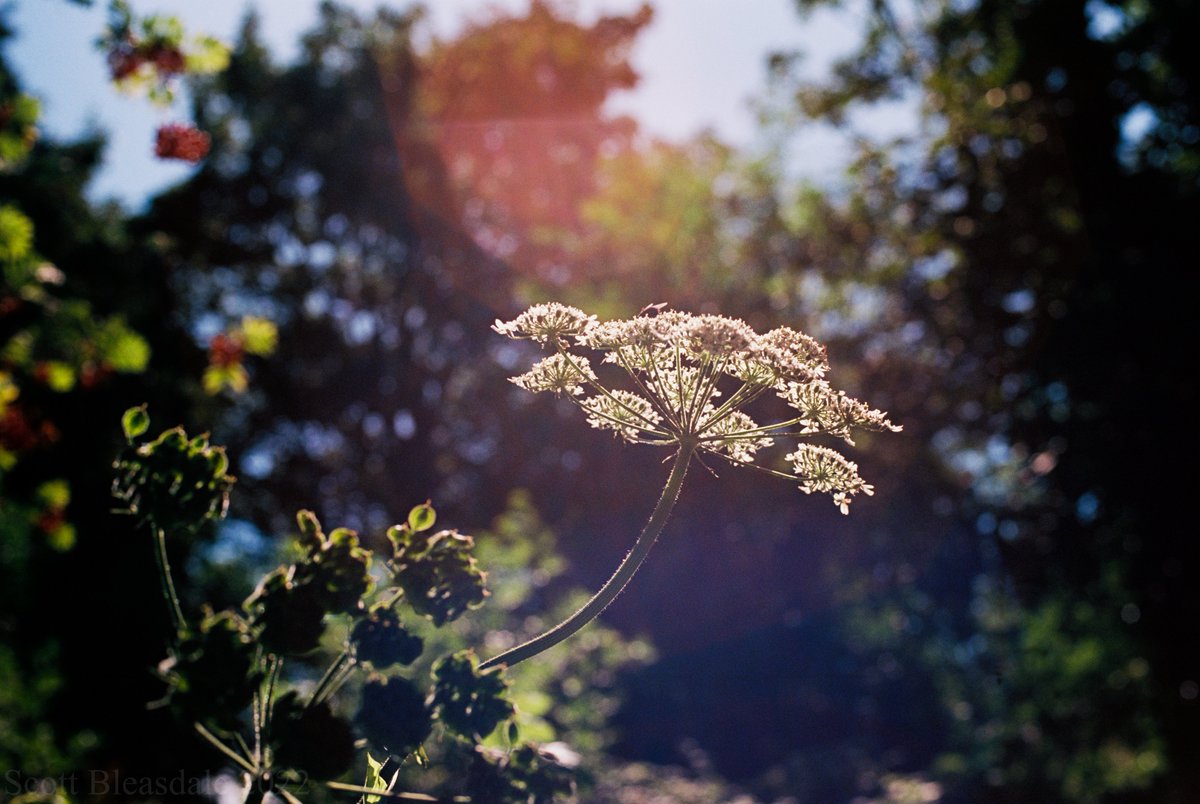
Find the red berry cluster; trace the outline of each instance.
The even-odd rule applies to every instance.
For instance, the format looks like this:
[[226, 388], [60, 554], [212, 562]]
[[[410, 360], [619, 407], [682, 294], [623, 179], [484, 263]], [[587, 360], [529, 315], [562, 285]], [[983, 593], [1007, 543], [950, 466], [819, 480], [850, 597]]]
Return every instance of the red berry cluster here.
[[162, 80], [183, 73], [187, 67], [185, 57], [178, 47], [161, 42], [137, 42], [131, 39], [125, 39], [111, 49], [108, 55], [108, 61], [113, 81], [119, 81], [128, 77], [134, 73], [144, 64], [152, 64]]
[[52, 422], [28, 413], [17, 403], [10, 403], [0, 417], [0, 448], [17, 453], [28, 452], [42, 445], [56, 442], [61, 434]]
[[241, 338], [224, 333], [219, 333], [211, 339], [209, 346], [209, 364], [216, 367], [225, 367], [241, 363], [244, 357], [244, 346]]
[[208, 154], [211, 143], [209, 135], [191, 125], [173, 123], [164, 125], [157, 129], [155, 151], [156, 156], [162, 159], [178, 159], [193, 163], [198, 162]]

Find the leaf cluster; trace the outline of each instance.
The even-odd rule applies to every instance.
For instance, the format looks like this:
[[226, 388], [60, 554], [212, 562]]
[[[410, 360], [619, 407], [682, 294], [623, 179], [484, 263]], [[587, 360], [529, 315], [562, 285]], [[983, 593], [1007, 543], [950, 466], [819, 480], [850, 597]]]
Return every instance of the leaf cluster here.
[[229, 492], [235, 479], [227, 473], [229, 463], [223, 447], [213, 446], [204, 434], [190, 438], [182, 427], [177, 427], [163, 432], [154, 440], [135, 445], [134, 440], [149, 428], [149, 419], [144, 410], [135, 408], [125, 412], [123, 426], [128, 444], [113, 464], [117, 474], [113, 484], [113, 496], [124, 503], [126, 512], [136, 517], [139, 525], [148, 525], [168, 532], [196, 530], [208, 521], [221, 518], [227, 509]]
[[[430, 680], [397, 668], [412, 666], [425, 652], [425, 642], [405, 625], [404, 618], [425, 618], [440, 627], [453, 621], [485, 599], [484, 576], [471, 552], [473, 539], [454, 530], [432, 531], [437, 515], [429, 501], [412, 509], [406, 521], [387, 530], [393, 554], [382, 560], [347, 527], [326, 532], [314, 512], [297, 514], [297, 558], [266, 573], [240, 608], [214, 613], [209, 607], [194, 629], [185, 624], [158, 672], [168, 688], [163, 703], [261, 785], [291, 801], [291, 785], [329, 781], [331, 789], [390, 796], [404, 762], [428, 763], [423, 744], [435, 733], [445, 736], [444, 758], [470, 767], [466, 791], [485, 800], [547, 800], [571, 790], [571, 773], [527, 744], [510, 753], [481, 750], [481, 742], [506, 722], [508, 740], [516, 741], [515, 711], [501, 669], [480, 670], [473, 651], [457, 651], [434, 660]], [[191, 531], [224, 514], [231, 484], [223, 449], [175, 428], [135, 446], [150, 426], [144, 407], [128, 410], [122, 422], [129, 445], [118, 461], [114, 493], [140, 521], [168, 534]], [[350, 773], [362, 746], [370, 750], [365, 786], [336, 781]], [[337, 655], [314, 686], [310, 669], [332, 646]], [[164, 561], [165, 589], [174, 590]]]

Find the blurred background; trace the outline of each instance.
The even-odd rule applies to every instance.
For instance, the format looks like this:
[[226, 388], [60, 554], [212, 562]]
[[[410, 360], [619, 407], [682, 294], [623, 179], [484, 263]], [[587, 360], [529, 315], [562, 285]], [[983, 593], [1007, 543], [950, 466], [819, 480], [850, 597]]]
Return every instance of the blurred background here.
[[[742, 317], [757, 329], [799, 327], [829, 345], [833, 384], [888, 411], [903, 434], [864, 434], [848, 455], [877, 490], [848, 516], [782, 481], [729, 471], [691, 474], [667, 531], [637, 578], [590, 632], [515, 673], [530, 733], [581, 753], [580, 801], [1200, 801], [1200, 621], [1195, 524], [1179, 507], [1194, 491], [1197, 440], [1183, 414], [1197, 409], [1195, 313], [1200, 206], [1200, 64], [1189, 33], [1200, 30], [1200, 7], [1186, 0], [603, 2], [259, 3], [134, 2], [135, 13], [168, 13], [231, 43], [228, 68], [189, 80], [163, 109], [116, 93], [102, 48], [107, 6], [61, 0], [27, 0], [5, 7], [0, 93], [0, 261], [38, 255], [36, 275], [6, 269], [0, 314], [0, 769], [39, 778], [101, 767], [134, 776], [221, 765], [199, 741], [173, 737], [154, 701], [165, 622], [148, 545], [109, 512], [108, 481], [122, 409], [148, 401], [156, 425], [206, 430], [229, 447], [238, 481], [228, 521], [176, 548], [192, 601], [237, 601], [277, 555], [301, 506], [376, 540], [413, 505], [432, 497], [441, 520], [476, 534], [495, 590], [490, 606], [457, 636], [489, 653], [603, 582], [636, 537], [665, 473], [660, 454], [589, 429], [572, 407], [508, 384], [534, 356], [488, 329], [531, 303], [557, 299], [602, 316], [631, 316], [648, 303]], [[212, 150], [198, 166], [154, 158], [155, 127], [174, 120], [209, 135]], [[27, 96], [42, 100], [36, 145], [29, 131]], [[248, 348], [265, 321], [275, 328], [271, 349]]]

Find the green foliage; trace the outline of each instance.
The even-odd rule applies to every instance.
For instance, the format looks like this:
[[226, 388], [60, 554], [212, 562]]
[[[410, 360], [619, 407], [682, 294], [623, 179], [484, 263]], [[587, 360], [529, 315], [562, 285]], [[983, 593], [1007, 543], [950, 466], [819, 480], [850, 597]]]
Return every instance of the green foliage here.
[[0, 206], [0, 273], [3, 277], [0, 316], [12, 321], [0, 354], [12, 389], [6, 402], [16, 401], [22, 387], [44, 386], [58, 393], [70, 392], [79, 383], [86, 391], [98, 385], [109, 373], [136, 374], [146, 370], [151, 353], [146, 339], [130, 328], [122, 315], [100, 316], [88, 300], [66, 296], [58, 289], [68, 281], [65, 273], [39, 255], [36, 246], [37, 229], [33, 220], [14, 204]]
[[149, 429], [150, 419], [145, 405], [129, 409], [122, 415], [122, 429], [127, 442], [131, 442], [142, 435]]
[[[206, 522], [223, 517], [228, 507], [229, 493], [235, 479], [227, 473], [229, 463], [223, 447], [210, 445], [206, 434], [190, 438], [182, 428], [177, 427], [164, 432], [152, 441], [136, 444], [131, 439], [114, 464], [117, 474], [113, 484], [113, 495], [124, 503], [126, 511], [135, 517], [139, 525], [144, 524], [170, 532], [195, 530]], [[123, 426], [138, 415], [132, 408], [123, 418]]]
[[434, 683], [432, 702], [436, 716], [451, 732], [468, 739], [480, 740], [488, 735], [502, 722], [513, 716], [513, 705], [503, 698], [507, 686], [498, 668], [494, 667], [480, 672], [474, 652], [466, 651], [444, 657], [434, 664], [432, 672]]
[[281, 767], [302, 769], [316, 779], [335, 779], [350, 769], [356, 755], [355, 736], [348, 721], [334, 714], [328, 702], [322, 702], [314, 705], [303, 702], [298, 692], [293, 689], [279, 697], [273, 706], [270, 726], [274, 737], [275, 760]]
[[373, 675], [363, 684], [361, 704], [355, 717], [355, 722], [373, 749], [379, 754], [402, 757], [412, 754], [429, 736], [432, 730], [432, 715], [426, 702], [426, 696], [411, 681], [401, 678]]
[[[123, 551], [106, 542], [113, 529], [110, 502], [94, 483], [111, 464], [114, 445], [108, 428], [94, 428], [94, 417], [114, 415], [129, 402], [115, 399], [130, 376], [145, 373], [151, 351], [141, 312], [151, 305], [160, 327], [171, 319], [155, 279], [140, 275], [135, 287], [124, 286], [125, 277], [143, 265], [146, 241], [115, 208], [92, 207], [82, 195], [99, 157], [99, 136], [64, 143], [38, 136], [39, 100], [24, 93], [5, 59], [0, 60], [0, 319], [0, 572], [6, 579], [0, 598], [0, 686], [7, 694], [0, 697], [0, 765], [36, 777], [48, 777], [89, 766], [99, 745], [116, 754], [123, 752], [116, 734], [136, 731], [151, 715], [143, 711], [145, 666], [119, 634], [106, 632], [104, 650], [80, 646], [90, 640], [78, 626], [78, 600], [100, 600], [120, 612], [128, 633], [142, 632], [154, 618], [138, 619], [131, 587], [109, 586], [128, 568]], [[123, 695], [137, 700], [138, 710], [113, 715]], [[155, 380], [169, 385], [176, 375], [168, 359]], [[1, 24], [0, 44], [7, 43], [12, 30]], [[70, 596], [53, 590], [74, 589]]]
[[29, 252], [32, 246], [33, 238], [33, 223], [18, 209], [11, 205], [0, 206], [0, 260], [7, 264], [23, 259]]
[[252, 702], [265, 676], [259, 662], [253, 634], [248, 623], [233, 612], [222, 612], [204, 617], [196, 631], [188, 635], [173, 648], [169, 657], [159, 668], [160, 675], [167, 684], [167, 700], [181, 717], [196, 720], [210, 718], [223, 728], [235, 728], [240, 715]]
[[[406, 523], [388, 529], [387, 536], [394, 550], [390, 564], [409, 604], [419, 613], [428, 617], [439, 626], [456, 619], [468, 610], [482, 605], [487, 593], [484, 587], [485, 575], [470, 552], [474, 545], [472, 537], [453, 530], [442, 530], [427, 536]], [[427, 519], [422, 512], [415, 517], [422, 523]], [[427, 527], [432, 526], [432, 519], [428, 519]], [[409, 522], [413, 521], [414, 516], [410, 513]]]
[[570, 773], [550, 757], [531, 746], [522, 746], [508, 754], [486, 749], [478, 750], [469, 769], [468, 788], [479, 791], [481, 801], [520, 801], [547, 804], [570, 794], [573, 785]]
[[[949, 779], [961, 781], [975, 773], [1032, 797], [1050, 796], [1072, 801], [1086, 801], [1148, 789], [1168, 770], [1163, 741], [1150, 715], [1152, 703], [1148, 663], [1126, 633], [1119, 615], [1122, 601], [1129, 595], [1114, 573], [1115, 566], [1091, 586], [1087, 600], [1057, 593], [1032, 606], [1021, 606], [1001, 589], [983, 587], [975, 604], [983, 646], [969, 670], [988, 668], [1005, 679], [1002, 687], [991, 695], [980, 696], [961, 678], [948, 678], [949, 707], [961, 716], [957, 750], [939, 758], [938, 763]], [[1099, 711], [1115, 716], [1110, 723], [1096, 717]]]
[[229, 62], [229, 47], [218, 39], [206, 35], [187, 38], [181, 21], [175, 15], [155, 14], [136, 18], [126, 0], [112, 0], [109, 9], [110, 20], [104, 35], [97, 43], [107, 56], [113, 81], [122, 89], [129, 92], [144, 92], [152, 102], [166, 106], [175, 100], [175, 80], [184, 73], [199, 75], [216, 73], [225, 69]]
[[[522, 739], [543, 743], [564, 742], [582, 755], [581, 766], [592, 771], [613, 761], [605, 753], [617, 737], [613, 718], [621, 702], [620, 674], [640, 668], [653, 659], [653, 650], [645, 640], [630, 640], [598, 620], [573, 640], [568, 640], [532, 661], [522, 663], [504, 673], [510, 684], [507, 697], [515, 706], [514, 722]], [[543, 521], [526, 490], [511, 493], [504, 512], [497, 516], [489, 530], [478, 535], [476, 553], [480, 563], [488, 567], [489, 604], [459, 621], [453, 630], [426, 628], [427, 651], [458, 654], [466, 647], [487, 644], [503, 648], [523, 641], [578, 610], [588, 596], [588, 591], [567, 584], [567, 564], [557, 549], [556, 537]], [[504, 743], [498, 731], [487, 742], [492, 748]], [[542, 601], [554, 600], [548, 610]]]
[[[473, 758], [481, 740], [515, 715], [499, 670], [479, 672], [473, 653], [454, 653], [433, 662], [433, 686], [425, 691], [418, 675], [385, 675], [378, 671], [415, 662], [423, 655], [426, 642], [403, 627], [395, 607], [402, 602], [440, 625], [483, 601], [483, 576], [469, 552], [474, 540], [450, 530], [428, 535], [437, 514], [428, 502], [412, 509], [407, 522], [388, 530], [396, 554], [390, 564], [395, 583], [376, 583], [371, 570], [373, 555], [350, 529], [338, 528], [326, 534], [315, 514], [304, 510], [297, 514], [299, 559], [266, 573], [239, 611], [207, 612], [195, 630], [187, 626], [165, 556], [159, 564], [163, 589], [177, 621], [177, 639], [158, 671], [168, 688], [164, 701], [175, 714], [254, 779], [269, 780], [274, 789], [286, 791], [291, 784], [322, 782], [358, 789], [339, 780], [355, 766], [359, 736], [370, 749], [366, 790], [390, 791], [397, 778], [396, 767], [411, 755], [424, 763], [424, 743], [432, 736], [436, 719], [460, 754]], [[119, 475], [113, 490], [140, 522], [159, 532], [189, 532], [224, 515], [230, 486], [223, 450], [176, 427], [141, 445], [133, 442], [149, 428], [144, 406], [126, 411], [121, 423], [130, 444], [116, 464]], [[571, 790], [571, 775], [524, 745], [509, 759], [492, 760], [489, 786], [504, 778], [512, 791]], [[342, 647], [313, 690], [301, 692], [306, 665], [335, 632]], [[337, 695], [358, 667], [367, 671], [366, 678], [353, 688], [359, 700], [352, 717], [343, 714], [350, 703]], [[383, 782], [385, 765], [372, 756], [389, 757], [388, 782]]]
[[46, 719], [45, 712], [61, 689], [64, 680], [57, 666], [57, 650], [42, 650], [34, 655], [21, 656], [11, 647], [0, 644], [0, 760], [6, 767], [53, 774], [67, 772], [96, 742], [95, 733], [88, 731], [77, 733], [64, 745], [56, 738], [54, 724]]
[[36, 123], [40, 115], [40, 102], [32, 96], [21, 93], [15, 93], [0, 100], [0, 170], [7, 170], [18, 164], [30, 151], [37, 139]]
[[421, 638], [407, 631], [403, 626], [397, 614], [390, 607], [373, 611], [370, 616], [357, 622], [350, 635], [350, 641], [353, 645], [355, 658], [381, 670], [396, 664], [407, 665], [416, 660], [424, 650]]

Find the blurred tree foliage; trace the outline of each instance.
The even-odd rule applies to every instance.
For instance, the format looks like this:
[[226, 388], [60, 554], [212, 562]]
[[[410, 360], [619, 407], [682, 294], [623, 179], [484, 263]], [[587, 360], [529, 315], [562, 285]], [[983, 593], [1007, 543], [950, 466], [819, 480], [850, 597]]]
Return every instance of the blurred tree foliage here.
[[589, 26], [575, 22], [554, 3], [533, 0], [524, 15], [493, 14], [468, 25], [451, 41], [436, 41], [419, 59], [413, 112], [394, 122], [402, 160], [417, 165], [407, 182], [419, 202], [426, 202], [419, 192], [431, 186], [410, 150], [417, 136], [433, 146], [460, 204], [453, 219], [489, 252], [504, 259], [509, 269], [554, 284], [564, 284], [581, 255], [572, 242], [556, 242], [551, 234], [560, 229], [576, 230], [580, 222], [580, 201], [596, 190], [600, 159], [626, 149], [635, 130], [634, 120], [609, 118], [601, 109], [613, 92], [634, 87], [639, 79], [628, 60], [634, 39], [652, 19], [652, 7], [646, 3], [629, 16], [603, 16]]
[[[286, 69], [272, 64], [249, 19], [225, 73], [196, 87], [196, 120], [213, 135], [212, 157], [192, 181], [155, 201], [147, 222], [167, 239], [192, 329], [202, 338], [249, 313], [277, 321], [279, 355], [256, 370], [252, 388], [229, 423], [247, 446], [238, 463], [247, 482], [271, 494], [257, 496], [260, 517], [320, 490], [321, 505], [343, 521], [379, 525], [401, 501], [435, 491], [444, 506], [465, 508], [478, 517], [496, 509], [506, 493], [478, 480], [481, 473], [500, 478], [508, 467], [496, 466], [498, 430], [510, 428], [502, 412], [483, 402], [504, 385], [487, 325], [512, 305], [512, 255], [488, 240], [480, 226], [533, 226], [547, 211], [568, 208], [561, 197], [536, 203], [538, 179], [500, 180], [532, 172], [544, 153], [578, 145], [577, 168], [552, 171], [570, 185], [558, 193], [574, 199], [585, 189], [597, 151], [617, 126], [598, 117], [605, 93], [633, 81], [623, 54], [649, 14], [604, 19], [586, 29], [536, 3], [525, 17], [501, 18], [416, 54], [411, 34], [421, 15], [382, 12], [372, 21], [326, 3], [318, 29], [304, 39], [304, 59]], [[513, 125], [532, 137], [512, 153], [497, 145]], [[569, 101], [569, 127], [558, 131], [550, 111]], [[585, 77], [592, 89], [581, 95], [574, 91]], [[505, 108], [514, 119], [491, 123]], [[494, 82], [515, 86], [503, 95]]]
[[[1196, 403], [1197, 384], [1178, 363], [1194, 339], [1186, 300], [1195, 296], [1194, 256], [1199, 130], [1195, 55], [1182, 32], [1197, 24], [1195, 5], [1183, 3], [869, 3], [860, 48], [836, 64], [826, 81], [803, 80], [789, 56], [774, 59], [775, 79], [795, 97], [794, 114], [782, 109], [783, 126], [818, 119], [862, 133], [844, 197], [804, 193], [787, 212], [802, 262], [775, 286], [778, 301], [865, 358], [865, 384], [883, 383], [897, 394], [893, 415], [921, 431], [952, 480], [931, 502], [935, 510], [971, 520], [982, 543], [968, 547], [977, 573], [970, 598], [947, 594], [947, 577], [879, 565], [872, 575], [895, 580], [847, 607], [841, 621], [850, 648], [886, 679], [929, 672], [948, 720], [920, 754], [876, 754], [893, 770], [926, 772], [953, 798], [1098, 800], [1135, 794], [1147, 800], [1189, 800], [1200, 785], [1189, 757], [1197, 718], [1195, 657], [1200, 611], [1185, 568], [1195, 564], [1195, 544], [1178, 536], [1180, 517], [1168, 501], [1184, 495], [1188, 476], [1174, 469], [1171, 454], [1191, 455], [1197, 440], [1166, 411], [1188, 410]], [[867, 134], [863, 108], [886, 103], [919, 112], [920, 129], [908, 138], [879, 142]], [[906, 540], [912, 521], [892, 516], [889, 539]], [[843, 3], [802, 2], [805, 13]], [[952, 507], [954, 481], [969, 493]], [[971, 611], [966, 622], [946, 614]]]

